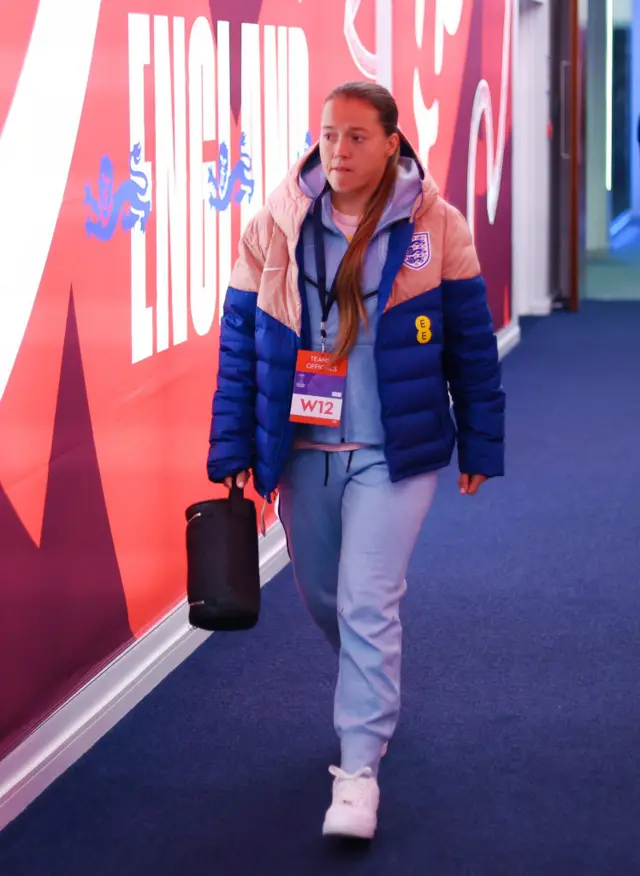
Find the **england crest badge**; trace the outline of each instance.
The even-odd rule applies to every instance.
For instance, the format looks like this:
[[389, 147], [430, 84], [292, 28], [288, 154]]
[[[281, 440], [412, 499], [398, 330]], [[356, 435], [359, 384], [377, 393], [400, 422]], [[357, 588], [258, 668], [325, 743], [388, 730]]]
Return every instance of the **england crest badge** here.
[[431, 260], [431, 253], [430, 232], [420, 232], [413, 235], [405, 256], [404, 265], [413, 270], [420, 270], [426, 266]]

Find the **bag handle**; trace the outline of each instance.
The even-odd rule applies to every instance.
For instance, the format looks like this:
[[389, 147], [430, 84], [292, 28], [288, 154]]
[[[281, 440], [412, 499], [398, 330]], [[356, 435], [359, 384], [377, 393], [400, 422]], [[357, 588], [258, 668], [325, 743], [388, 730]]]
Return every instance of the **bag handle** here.
[[232, 482], [232, 486], [229, 492], [229, 499], [233, 505], [235, 505], [239, 507], [239, 503], [244, 500], [244, 489], [239, 487], [236, 480], [236, 476], [234, 476]]

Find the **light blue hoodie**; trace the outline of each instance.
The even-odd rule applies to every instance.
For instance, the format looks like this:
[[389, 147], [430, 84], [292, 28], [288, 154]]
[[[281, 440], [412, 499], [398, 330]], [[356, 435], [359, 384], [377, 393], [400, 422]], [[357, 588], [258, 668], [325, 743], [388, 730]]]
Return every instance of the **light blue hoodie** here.
[[[374, 351], [378, 314], [377, 292], [387, 253], [390, 227], [397, 221], [410, 217], [414, 205], [421, 192], [421, 178], [418, 166], [412, 158], [401, 158], [398, 167], [398, 177], [391, 197], [383, 213], [377, 229], [368, 246], [363, 267], [362, 288], [368, 317], [368, 326], [361, 325], [356, 343], [349, 355], [347, 376], [341, 424], [339, 428], [313, 425], [298, 425], [296, 432], [298, 438], [316, 443], [337, 444], [342, 442], [381, 446], [384, 442]], [[304, 254], [305, 291], [308, 304], [313, 351], [320, 351], [322, 347], [320, 327], [322, 313], [318, 291], [312, 217], [308, 215], [302, 227]], [[330, 195], [328, 191], [322, 198], [327, 289], [330, 289], [340, 264], [348, 248], [348, 241], [332, 220]], [[301, 190], [309, 197], [316, 198], [326, 186], [326, 177], [320, 163], [302, 171], [299, 182]], [[339, 322], [338, 306], [334, 303], [326, 324], [327, 339], [326, 350], [330, 352], [336, 340]]]

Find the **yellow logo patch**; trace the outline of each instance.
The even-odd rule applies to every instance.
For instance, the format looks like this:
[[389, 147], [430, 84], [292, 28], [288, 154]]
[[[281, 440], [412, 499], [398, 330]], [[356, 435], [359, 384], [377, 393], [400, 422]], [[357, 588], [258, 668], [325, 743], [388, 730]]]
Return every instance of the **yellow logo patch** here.
[[417, 334], [417, 340], [419, 344], [428, 344], [432, 338], [431, 325], [431, 320], [425, 316], [420, 316], [415, 320], [415, 325], [418, 331]]

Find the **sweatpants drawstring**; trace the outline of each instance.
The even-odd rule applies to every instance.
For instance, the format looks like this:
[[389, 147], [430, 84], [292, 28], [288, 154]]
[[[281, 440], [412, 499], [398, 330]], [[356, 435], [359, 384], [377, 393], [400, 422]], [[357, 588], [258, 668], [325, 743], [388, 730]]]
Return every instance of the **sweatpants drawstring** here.
[[[330, 451], [325, 451], [325, 471], [324, 486], [326, 487], [328, 484], [330, 473]], [[347, 475], [350, 471], [352, 462], [355, 450], [350, 450], [346, 470]]]

